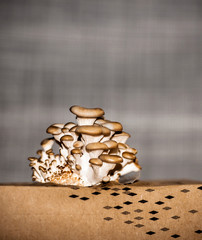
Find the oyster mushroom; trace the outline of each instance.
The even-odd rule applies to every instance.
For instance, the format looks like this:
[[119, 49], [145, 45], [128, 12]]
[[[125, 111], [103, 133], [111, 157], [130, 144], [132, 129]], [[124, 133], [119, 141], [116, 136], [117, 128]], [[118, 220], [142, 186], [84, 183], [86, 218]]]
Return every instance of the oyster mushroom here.
[[[75, 185], [90, 186], [110, 181], [131, 182], [135, 181], [141, 169], [141, 168], [136, 157], [137, 150], [127, 145], [126, 142], [131, 135], [123, 131], [123, 126], [118, 122], [108, 120], [104, 118], [104, 111], [100, 108], [86, 108], [78, 106], [71, 106], [70, 111], [77, 116], [78, 125], [72, 122], [62, 123], [55, 123], [48, 127], [46, 132], [53, 135], [53, 137], [44, 139], [41, 143], [42, 149], [37, 151], [38, 158], [32, 157], [29, 158], [33, 173], [32, 180], [40, 182], [52, 182], [60, 184], [70, 184]], [[56, 142], [59, 149], [58, 153], [54, 153], [53, 145]]]
[[104, 115], [104, 111], [100, 108], [86, 108], [78, 106], [72, 106], [70, 109], [71, 112], [77, 116], [77, 121], [79, 126], [86, 125], [93, 125], [94, 121], [95, 123], [96, 118], [100, 117]]

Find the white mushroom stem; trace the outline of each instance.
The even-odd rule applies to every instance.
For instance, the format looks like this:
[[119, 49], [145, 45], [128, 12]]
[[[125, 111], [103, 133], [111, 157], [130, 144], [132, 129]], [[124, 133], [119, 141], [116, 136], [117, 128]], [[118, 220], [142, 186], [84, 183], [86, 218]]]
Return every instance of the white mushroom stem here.
[[103, 150], [102, 149], [100, 150], [93, 150], [89, 151], [90, 158], [97, 158], [102, 154]]
[[115, 169], [113, 168], [117, 165], [113, 163], [109, 163], [103, 162], [103, 164], [100, 168], [99, 171], [99, 175], [103, 177], [108, 175], [109, 171], [113, 169]]
[[110, 139], [113, 140], [112, 137], [115, 132], [116, 131], [112, 131], [112, 129], [109, 136], [104, 136], [101, 140], [100, 142], [104, 142], [110, 140]]
[[93, 125], [96, 119], [97, 118], [90, 118], [80, 117], [75, 118], [77, 119], [78, 125], [79, 126], [89, 125]]
[[[32, 161], [30, 165], [32, 165], [32, 167], [37, 174], [35, 174], [35, 176], [40, 179], [41, 182], [44, 182], [44, 179], [42, 175], [40, 169], [39, 171], [39, 166], [41, 166], [41, 163], [36, 160], [35, 160], [33, 161]], [[38, 177], [37, 176], [38, 174]]]
[[60, 155], [65, 159], [67, 159], [68, 154], [69, 156], [70, 151], [63, 145], [61, 149], [60, 147]]
[[61, 133], [56, 135], [55, 133], [53, 136], [54, 137], [56, 141], [60, 142], [60, 138], [66, 134], [62, 132]]
[[85, 134], [82, 134], [82, 137], [81, 137], [85, 144], [86, 145], [90, 143], [97, 142], [99, 142], [103, 136], [103, 135], [94, 136]]
[[59, 169], [57, 167], [58, 165], [56, 161], [57, 160], [53, 160], [50, 165], [51, 171], [53, 173], [58, 173]]

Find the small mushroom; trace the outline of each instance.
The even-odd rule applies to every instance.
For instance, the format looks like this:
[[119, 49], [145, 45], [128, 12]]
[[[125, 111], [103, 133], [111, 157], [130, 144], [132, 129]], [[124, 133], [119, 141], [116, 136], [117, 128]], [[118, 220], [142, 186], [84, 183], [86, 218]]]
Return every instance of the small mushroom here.
[[136, 158], [135, 154], [134, 154], [130, 152], [125, 151], [125, 152], [122, 153], [123, 163], [122, 162], [122, 167], [125, 167], [126, 164], [128, 164], [128, 162], [133, 162]]
[[81, 165], [81, 161], [82, 151], [79, 149], [73, 149], [71, 150], [71, 154], [75, 159], [75, 164], [77, 164]]
[[131, 135], [125, 132], [123, 132], [115, 134], [112, 138], [112, 140], [114, 140], [120, 143], [125, 143], [130, 136]]
[[100, 140], [103, 136], [103, 132], [102, 127], [98, 126], [89, 126], [85, 125], [87, 126], [79, 126], [76, 128], [76, 132], [77, 134], [81, 134], [81, 136], [87, 146], [88, 143], [96, 142], [100, 141]]
[[64, 146], [68, 149], [72, 146], [72, 141], [75, 139], [70, 135], [65, 135], [61, 137], [60, 140]]
[[91, 165], [93, 169], [94, 173], [94, 177], [97, 181], [99, 177], [100, 179], [99, 172], [100, 168], [103, 164], [103, 162], [98, 158], [91, 158], [89, 161], [89, 162]]
[[123, 160], [120, 156], [116, 155], [103, 154], [98, 157], [102, 160], [103, 164], [103, 165], [100, 170], [100, 174], [103, 176], [107, 176], [110, 170], [114, 169], [115, 165], [122, 162]]
[[84, 145], [82, 141], [76, 141], [75, 143], [74, 141], [73, 147], [76, 148], [82, 148]]
[[50, 150], [52, 147], [55, 141], [54, 142], [54, 138], [46, 138], [48, 139], [44, 139], [41, 143], [42, 148], [43, 146], [44, 151]]
[[90, 158], [98, 158], [98, 157], [103, 151], [108, 149], [107, 145], [103, 143], [99, 142], [93, 142], [95, 143], [90, 143], [86, 145], [86, 149], [88, 153], [89, 151]]
[[88, 125], [93, 125], [94, 121], [95, 123], [96, 118], [100, 117], [104, 115], [104, 111], [100, 108], [86, 108], [78, 106], [72, 106], [70, 109], [71, 112], [77, 116], [77, 121], [79, 126]]

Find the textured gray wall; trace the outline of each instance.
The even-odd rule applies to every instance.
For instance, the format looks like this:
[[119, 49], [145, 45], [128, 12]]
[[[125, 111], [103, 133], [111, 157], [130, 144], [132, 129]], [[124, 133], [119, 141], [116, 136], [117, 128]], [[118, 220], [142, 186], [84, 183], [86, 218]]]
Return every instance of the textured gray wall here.
[[31, 181], [31, 171], [28, 165], [27, 157], [34, 155], [42, 139], [47, 136], [45, 130], [51, 123], [72, 121], [75, 117], [67, 111], [70, 106], [76, 104], [88, 107], [101, 107], [105, 109], [107, 119], [120, 121], [123, 125], [124, 130], [130, 132], [133, 137], [127, 142], [139, 150], [139, 161], [143, 167], [142, 179], [152, 179], [185, 178], [202, 180], [202, 163], [201, 159], [202, 139], [202, 93], [202, 1], [142, 0], [137, 1], [117, 0], [88, 0], [78, 1], [60, 0], [56, 1], [50, 0], [0, 0], [0, 130], [1, 134], [0, 143], [0, 182], [23, 181]]

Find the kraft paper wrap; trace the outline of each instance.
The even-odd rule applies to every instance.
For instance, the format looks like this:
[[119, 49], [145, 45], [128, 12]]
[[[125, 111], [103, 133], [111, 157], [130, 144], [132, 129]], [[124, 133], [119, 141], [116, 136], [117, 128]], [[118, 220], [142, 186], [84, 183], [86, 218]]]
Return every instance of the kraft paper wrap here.
[[141, 181], [136, 183], [124, 185], [112, 183], [104, 185], [91, 187], [59, 186], [36, 184], [5, 184], [0, 186], [0, 210], [1, 214], [0, 223], [0, 239], [13, 239], [17, 240], [32, 239], [77, 239], [109, 240], [128, 239], [135, 240], [143, 239], [147, 240], [154, 239], [185, 239], [189, 240], [202, 239], [202, 183], [190, 181], [158, 181], [143, 182]]

